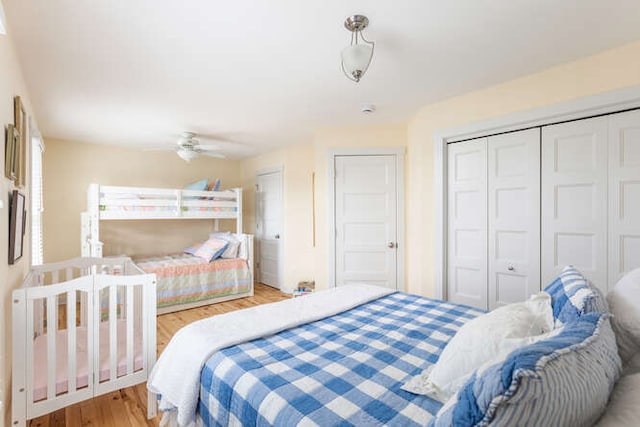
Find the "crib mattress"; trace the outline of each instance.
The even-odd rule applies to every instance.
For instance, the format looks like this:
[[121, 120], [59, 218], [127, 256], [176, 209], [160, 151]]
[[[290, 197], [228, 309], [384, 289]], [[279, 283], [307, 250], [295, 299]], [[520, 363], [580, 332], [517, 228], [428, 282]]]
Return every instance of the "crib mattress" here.
[[[47, 397], [48, 362], [47, 333], [34, 338], [34, 403]], [[58, 330], [56, 334], [56, 395], [68, 392], [68, 361], [67, 330]], [[87, 327], [77, 327], [76, 332], [76, 360], [77, 366], [76, 389], [88, 386], [88, 376]], [[109, 322], [101, 322], [99, 332], [100, 342], [99, 351], [100, 357], [99, 378], [100, 382], [108, 380], [110, 376]], [[117, 330], [117, 345], [118, 349], [117, 378], [126, 374], [126, 322], [118, 319]], [[143, 369], [142, 344], [142, 333], [138, 329], [134, 335], [134, 372]]]
[[186, 254], [181, 253], [143, 258], [136, 258], [135, 262], [144, 272], [157, 274], [157, 307], [164, 307], [176, 304], [182, 304], [249, 292], [251, 288], [251, 273], [247, 261], [241, 258], [229, 259], [219, 259], [209, 262], [201, 258]]

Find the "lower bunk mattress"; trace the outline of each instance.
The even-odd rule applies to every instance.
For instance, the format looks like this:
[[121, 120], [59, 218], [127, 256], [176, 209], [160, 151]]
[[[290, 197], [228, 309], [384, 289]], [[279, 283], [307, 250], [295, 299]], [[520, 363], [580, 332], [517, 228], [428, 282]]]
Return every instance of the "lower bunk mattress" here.
[[198, 415], [204, 425], [273, 425], [370, 426], [381, 425], [412, 426], [425, 425], [442, 406], [440, 402], [404, 391], [400, 388], [405, 381], [436, 362], [442, 350], [462, 325], [483, 312], [477, 309], [397, 292], [358, 306], [350, 310], [265, 337], [223, 349], [211, 355], [201, 372]]
[[209, 262], [203, 259], [192, 255], [179, 253], [159, 256], [139, 258], [133, 259], [137, 266], [147, 273], [155, 273], [157, 277], [157, 304], [158, 308], [181, 304], [197, 302], [215, 298], [247, 293], [252, 290], [252, 281], [251, 272], [247, 260], [241, 258], [227, 259], [219, 259]]

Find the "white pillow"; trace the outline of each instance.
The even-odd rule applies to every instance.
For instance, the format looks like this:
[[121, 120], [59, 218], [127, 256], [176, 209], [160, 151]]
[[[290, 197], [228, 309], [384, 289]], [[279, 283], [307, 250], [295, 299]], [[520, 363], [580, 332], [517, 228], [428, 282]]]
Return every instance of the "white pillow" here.
[[599, 427], [615, 427], [640, 426], [640, 373], [621, 377], [617, 383], [610, 397], [609, 403], [604, 414], [600, 419], [596, 426]]
[[529, 344], [545, 337], [553, 329], [554, 321], [550, 295], [544, 292], [532, 296], [526, 301], [507, 305], [473, 319], [460, 328], [456, 334], [446, 346], [436, 364], [411, 379], [401, 387], [405, 390], [417, 394], [423, 394], [443, 402], [456, 393], [474, 371], [492, 360], [502, 358], [515, 349]]
[[215, 238], [224, 240], [228, 242], [228, 245], [226, 249], [222, 254], [220, 258], [230, 259], [237, 258], [240, 245], [240, 241], [230, 232], [216, 232], [210, 234], [210, 238]]
[[613, 315], [612, 322], [612, 326], [615, 333], [619, 352], [624, 365], [628, 363], [632, 356], [640, 351], [640, 269], [635, 269], [624, 276], [619, 280], [615, 286], [607, 295], [607, 300], [610, 311]]

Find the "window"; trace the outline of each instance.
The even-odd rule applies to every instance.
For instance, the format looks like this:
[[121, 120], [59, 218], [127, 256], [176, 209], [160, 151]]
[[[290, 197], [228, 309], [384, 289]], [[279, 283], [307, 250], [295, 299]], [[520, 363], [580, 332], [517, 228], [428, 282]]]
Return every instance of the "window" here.
[[38, 131], [32, 128], [30, 132], [31, 136], [31, 245], [31, 265], [39, 265], [43, 263], [43, 236], [42, 223], [43, 201], [43, 188], [42, 161], [44, 148], [44, 144]]

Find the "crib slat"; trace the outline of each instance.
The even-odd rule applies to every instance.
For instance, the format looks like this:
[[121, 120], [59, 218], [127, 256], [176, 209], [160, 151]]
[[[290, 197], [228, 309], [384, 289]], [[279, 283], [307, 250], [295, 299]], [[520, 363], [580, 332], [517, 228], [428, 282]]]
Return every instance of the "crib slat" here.
[[89, 299], [88, 293], [82, 292], [81, 295], [80, 309], [81, 313], [80, 318], [80, 326], [88, 327], [86, 326], [91, 324], [88, 320], [88, 297]]
[[44, 312], [45, 298], [40, 298], [42, 299], [33, 300], [29, 307], [33, 309], [34, 316], [33, 321], [34, 330], [37, 336], [44, 334]]
[[72, 393], [76, 391], [77, 383], [77, 378], [76, 365], [77, 367], [76, 354], [77, 350], [76, 343], [76, 291], [69, 291], [67, 294], [67, 324], [68, 346], [67, 350], [68, 366], [67, 374], [68, 382], [68, 392]]
[[53, 295], [46, 298], [47, 304], [47, 359], [48, 363], [47, 370], [48, 377], [47, 388], [47, 393], [48, 399], [53, 399], [56, 395], [56, 375], [57, 371], [56, 366], [57, 348], [56, 350], [57, 327], [57, 295]]
[[52, 278], [52, 283], [50, 284], [55, 284], [59, 283], [59, 270], [55, 270], [51, 272]]
[[110, 365], [110, 379], [114, 381], [117, 377], [117, 300], [117, 286], [112, 284], [109, 288], [109, 337], [110, 359], [109, 357]]
[[[34, 311], [35, 304], [43, 305], [41, 300], [34, 301], [28, 299], [26, 306], [26, 355], [27, 358], [26, 363], [27, 368], [26, 373], [26, 381], [27, 401], [29, 405], [33, 402], [34, 376], [33, 374], [35, 369], [34, 362], [34, 333], [36, 329], [43, 330], [42, 322], [44, 317], [35, 318], [34, 314], [35, 310]], [[40, 325], [34, 325], [34, 321], [40, 322]]]
[[73, 269], [72, 267], [68, 267], [65, 272], [65, 276], [67, 281], [73, 279]]
[[134, 286], [126, 286], [126, 350], [127, 370], [127, 374], [132, 374], [134, 369], [134, 345], [133, 341], [134, 335]]

